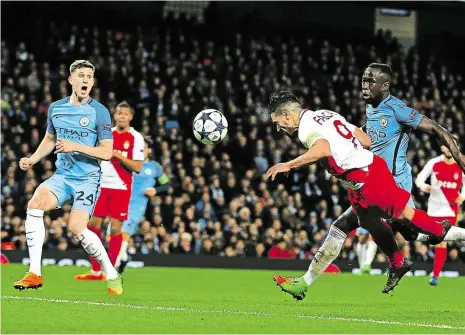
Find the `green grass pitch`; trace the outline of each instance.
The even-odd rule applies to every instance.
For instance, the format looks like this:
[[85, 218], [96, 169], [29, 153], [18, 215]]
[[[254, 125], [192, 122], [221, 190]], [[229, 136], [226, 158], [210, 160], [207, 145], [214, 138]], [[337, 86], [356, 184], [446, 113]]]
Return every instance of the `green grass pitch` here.
[[[322, 276], [314, 284], [303, 301], [297, 302], [280, 290], [272, 280], [273, 271], [176, 268], [156, 268], [128, 269], [124, 276], [124, 294], [120, 296], [108, 296], [104, 282], [78, 282], [73, 279], [74, 275], [88, 269], [73, 267], [60, 267], [48, 266], [43, 268], [44, 284], [43, 289], [20, 292], [13, 289], [12, 283], [23, 275], [27, 268], [21, 265], [11, 264], [2, 267], [1, 333], [54, 333], [67, 334], [115, 333], [119, 334], [154, 333], [381, 333], [465, 333], [465, 278], [441, 278], [439, 287], [429, 287], [427, 277], [405, 277], [392, 295], [383, 295], [381, 291], [386, 278], [382, 276], [360, 276], [348, 274]], [[290, 271], [279, 274], [292, 275]]]

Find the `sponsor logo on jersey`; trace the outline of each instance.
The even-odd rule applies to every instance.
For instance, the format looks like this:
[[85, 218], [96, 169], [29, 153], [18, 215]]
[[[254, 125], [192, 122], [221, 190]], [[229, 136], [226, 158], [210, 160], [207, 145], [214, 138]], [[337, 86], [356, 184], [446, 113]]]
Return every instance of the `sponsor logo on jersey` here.
[[125, 141], [123, 145], [124, 149], [128, 150], [127, 149], [129, 148], [130, 144], [130, 142], [129, 141]]
[[86, 127], [88, 126], [90, 121], [89, 120], [87, 117], [82, 117], [79, 122], [82, 127]]
[[458, 185], [457, 184], [456, 182], [444, 181], [442, 181], [438, 180], [438, 183], [439, 187], [449, 189], [456, 189]]
[[388, 124], [388, 120], [386, 116], [381, 116], [379, 122], [381, 127], [383, 128], [387, 128]]
[[83, 137], [86, 137], [90, 134], [86, 131], [80, 131], [73, 129], [63, 128], [59, 127], [55, 127], [56, 132], [59, 138], [61, 139], [65, 139], [74, 140], [79, 139]]

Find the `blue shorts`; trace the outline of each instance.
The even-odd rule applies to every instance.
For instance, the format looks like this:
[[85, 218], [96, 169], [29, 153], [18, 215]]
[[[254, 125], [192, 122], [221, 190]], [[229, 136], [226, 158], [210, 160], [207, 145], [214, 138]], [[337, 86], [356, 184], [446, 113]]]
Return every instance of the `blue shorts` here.
[[369, 231], [361, 227], [360, 227], [358, 228], [357, 229], [356, 234], [359, 235], [368, 235], [371, 233], [367, 232]]
[[100, 178], [90, 178], [82, 179], [66, 177], [62, 175], [54, 174], [50, 178], [45, 181], [41, 185], [48, 189], [57, 197], [58, 201], [57, 208], [61, 207], [65, 204], [72, 203], [72, 210], [82, 210], [87, 212], [92, 215], [98, 196], [100, 182]]
[[147, 205], [147, 199], [144, 199], [144, 203], [140, 202], [134, 203], [130, 203], [128, 217], [128, 219], [123, 222], [122, 231], [132, 236], [136, 234], [137, 230], [142, 219], [144, 217]]
[[[412, 188], [412, 175], [410, 171], [409, 173], [405, 173], [397, 176], [398, 177], [394, 177], [395, 181], [397, 185], [411, 194]], [[415, 206], [412, 197], [409, 198], [408, 204], [410, 207], [415, 208]]]

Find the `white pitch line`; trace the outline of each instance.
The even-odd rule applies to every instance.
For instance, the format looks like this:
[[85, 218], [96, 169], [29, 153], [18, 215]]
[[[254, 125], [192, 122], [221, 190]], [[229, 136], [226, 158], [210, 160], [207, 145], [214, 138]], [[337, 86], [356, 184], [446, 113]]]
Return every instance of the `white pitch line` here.
[[150, 310], [167, 311], [187, 312], [213, 314], [225, 314], [248, 315], [262, 316], [283, 317], [289, 317], [313, 319], [331, 320], [355, 322], [381, 324], [419, 327], [443, 329], [465, 330], [465, 326], [456, 326], [440, 324], [436, 324], [409, 322], [390, 321], [361, 318], [354, 318], [331, 316], [299, 314], [280, 314], [261, 312], [245, 311], [223, 310], [210, 310], [176, 307], [154, 306], [140, 305], [113, 303], [89, 301], [77, 300], [68, 300], [52, 298], [46, 298], [23, 296], [1, 296], [2, 299], [23, 300], [28, 300], [48, 302], [100, 306]]

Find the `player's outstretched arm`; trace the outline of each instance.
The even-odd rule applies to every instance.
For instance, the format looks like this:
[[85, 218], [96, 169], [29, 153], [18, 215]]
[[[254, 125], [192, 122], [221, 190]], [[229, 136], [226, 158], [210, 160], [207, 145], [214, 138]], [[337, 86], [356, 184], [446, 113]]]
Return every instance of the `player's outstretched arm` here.
[[426, 185], [426, 180], [431, 176], [433, 169], [434, 164], [434, 160], [430, 160], [424, 167], [418, 175], [415, 181], [416, 186], [419, 188], [424, 192], [429, 193], [431, 192], [431, 185], [427, 184]]
[[331, 149], [329, 143], [325, 140], [320, 138], [312, 145], [306, 153], [288, 162], [284, 163], [279, 163], [275, 165], [268, 170], [265, 175], [265, 180], [271, 177], [273, 181], [278, 173], [284, 173], [288, 172], [292, 169], [298, 168], [304, 165], [312, 164], [324, 158], [331, 156]]
[[354, 133], [356, 138], [357, 138], [364, 148], [368, 150], [370, 148], [371, 144], [371, 140], [369, 136], [361, 129], [356, 127]]
[[124, 167], [131, 172], [141, 173], [142, 169], [143, 161], [141, 160], [135, 160], [124, 157], [122, 154], [117, 151], [113, 151], [113, 157], [114, 157], [119, 160]]
[[99, 145], [96, 147], [92, 147], [69, 141], [70, 140], [58, 140], [56, 145], [56, 149], [55, 153], [62, 153], [79, 152], [90, 157], [102, 160], [110, 160], [112, 156], [113, 148], [113, 140], [111, 139], [99, 140]]
[[459, 149], [455, 142], [453, 137], [447, 130], [442, 127], [436, 122], [430, 119], [425, 116], [423, 117], [417, 127], [417, 128], [428, 133], [436, 135], [440, 142], [449, 149], [452, 155], [456, 162], [465, 173], [465, 155], [461, 154]]
[[52, 152], [55, 146], [56, 140], [56, 136], [46, 131], [46, 134], [35, 152], [32, 156], [28, 158], [26, 157], [21, 159], [19, 163], [21, 169], [25, 171]]

